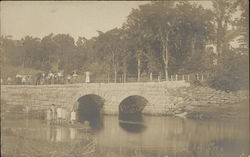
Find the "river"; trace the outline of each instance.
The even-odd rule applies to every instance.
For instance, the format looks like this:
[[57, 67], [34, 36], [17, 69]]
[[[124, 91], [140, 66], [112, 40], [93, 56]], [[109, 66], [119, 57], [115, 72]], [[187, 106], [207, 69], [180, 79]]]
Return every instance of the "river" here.
[[[114, 153], [124, 151], [134, 154], [139, 153], [142, 155], [132, 155], [135, 156], [153, 156], [174, 157], [180, 156], [181, 153], [188, 154], [193, 154], [189, 156], [206, 157], [220, 156], [229, 157], [239, 157], [243, 153], [248, 154], [249, 138], [248, 126], [245, 126], [246, 122], [204, 121], [185, 119], [174, 117], [141, 116], [127, 118], [114, 116], [106, 116], [106, 115], [99, 118], [94, 121], [90, 122], [91, 130], [85, 131], [81, 126], [73, 127], [69, 125], [58, 126], [52, 126], [48, 125], [42, 120], [33, 119], [3, 120], [2, 123], [2, 128], [10, 128], [29, 139], [34, 139], [37, 141], [45, 141], [51, 143], [67, 143], [77, 140], [89, 133], [94, 140], [95, 146], [96, 146], [95, 151], [106, 150], [112, 150]], [[103, 154], [99, 156], [112, 156], [111, 155]], [[2, 138], [8, 135], [2, 134]], [[8, 143], [8, 139], [4, 142]], [[116, 153], [114, 156], [118, 156]]]

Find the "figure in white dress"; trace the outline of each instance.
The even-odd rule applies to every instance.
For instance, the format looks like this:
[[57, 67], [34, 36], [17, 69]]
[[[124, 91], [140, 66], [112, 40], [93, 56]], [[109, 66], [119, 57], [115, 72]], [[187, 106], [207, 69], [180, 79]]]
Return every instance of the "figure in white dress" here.
[[86, 78], [85, 81], [86, 83], [90, 83], [90, 72], [87, 71], [85, 74], [86, 74]]

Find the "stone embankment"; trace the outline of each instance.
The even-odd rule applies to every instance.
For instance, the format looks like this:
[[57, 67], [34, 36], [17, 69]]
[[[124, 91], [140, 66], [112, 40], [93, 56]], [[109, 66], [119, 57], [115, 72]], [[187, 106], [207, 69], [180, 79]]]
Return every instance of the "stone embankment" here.
[[173, 96], [172, 98], [175, 99], [172, 110], [172, 114], [176, 115], [180, 115], [186, 117], [196, 119], [216, 119], [237, 117], [241, 116], [242, 118], [248, 116], [242, 112], [248, 111], [249, 99], [249, 91], [226, 92], [214, 89], [207, 87], [195, 86], [197, 87], [191, 86], [192, 87], [187, 87], [176, 89], [170, 89]]

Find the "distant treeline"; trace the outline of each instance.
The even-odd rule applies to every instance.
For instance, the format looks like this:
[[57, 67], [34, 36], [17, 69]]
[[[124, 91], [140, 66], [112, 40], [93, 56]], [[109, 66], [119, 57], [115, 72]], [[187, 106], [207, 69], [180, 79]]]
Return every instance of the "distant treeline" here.
[[[67, 74], [71, 73], [75, 71], [80, 74], [89, 71], [96, 77], [100, 77], [107, 76], [114, 77], [119, 74], [128, 75], [148, 75], [151, 73], [161, 73], [164, 77], [168, 79], [169, 75], [176, 74], [205, 73], [218, 73], [213, 81], [213, 85], [217, 84], [218, 77], [229, 78], [233, 77], [233, 81], [243, 78], [248, 68], [248, 59], [226, 46], [225, 35], [229, 24], [236, 26], [244, 32], [248, 33], [248, 5], [246, 0], [213, 0], [213, 11], [209, 10], [190, 2], [164, 1], [151, 2], [150, 4], [141, 5], [138, 9], [132, 10], [122, 28], [115, 28], [109, 31], [105, 32], [98, 31], [99, 36], [88, 39], [80, 36], [76, 42], [69, 34], [49, 34], [41, 39], [29, 36], [27, 36], [20, 40], [14, 40], [10, 37], [6, 36], [1, 36], [2, 62], [2, 77], [7, 77], [15, 74], [10, 74], [8, 68], [10, 67], [27, 68], [45, 72], [52, 71], [62, 71]], [[216, 43], [218, 54], [206, 52], [206, 43]], [[236, 21], [230, 20], [236, 10], [241, 10], [241, 18]], [[246, 35], [245, 41], [248, 41], [248, 35]], [[218, 64], [214, 64], [215, 58]]]

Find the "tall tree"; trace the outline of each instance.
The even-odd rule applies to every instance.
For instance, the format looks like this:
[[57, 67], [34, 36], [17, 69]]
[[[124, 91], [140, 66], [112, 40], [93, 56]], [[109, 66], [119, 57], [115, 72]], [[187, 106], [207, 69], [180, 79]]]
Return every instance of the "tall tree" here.
[[155, 39], [159, 40], [161, 43], [161, 58], [164, 64], [165, 79], [168, 80], [168, 72], [169, 50], [169, 35], [172, 30], [172, 26], [175, 20], [175, 18], [173, 10], [174, 3], [171, 1], [163, 1], [161, 2], [154, 2], [151, 4], [143, 5], [138, 8], [140, 9], [134, 9], [130, 15], [128, 17], [128, 23], [129, 27], [137, 27], [139, 30], [143, 28], [147, 34], [155, 34]]
[[[204, 49], [206, 41], [212, 36], [213, 29], [211, 12], [199, 6], [194, 5], [187, 2], [182, 2], [165, 1], [161, 2], [153, 2], [150, 4], [143, 5], [138, 8], [140, 9], [134, 9], [128, 17], [127, 23], [127, 27], [132, 31], [132, 34], [137, 34], [137, 41], [142, 41], [139, 47], [141, 50], [146, 49], [139, 52], [144, 52], [150, 49], [153, 50], [154, 54], [153, 56], [161, 63], [164, 70], [166, 81], [168, 78], [168, 74], [171, 69], [176, 71], [181, 67], [188, 56], [192, 56], [192, 52], [196, 51], [197, 48]], [[148, 48], [147, 43], [151, 44]], [[142, 40], [138, 39], [142, 38]], [[176, 68], [172, 67], [176, 66]]]
[[72, 59], [76, 54], [76, 48], [74, 40], [74, 38], [67, 34], [58, 34], [53, 37], [53, 41], [55, 42], [56, 46], [56, 51], [55, 55], [57, 56], [57, 60], [55, 64], [56, 67], [57, 65], [59, 69], [62, 69], [66, 71], [66, 73], [70, 73], [74, 70], [74, 66], [72, 66], [73, 62], [73, 59]]
[[212, 2], [213, 6], [213, 10], [215, 19], [216, 33], [216, 38], [217, 50], [218, 54], [221, 54], [225, 43], [225, 37], [228, 26], [232, 21], [232, 16], [234, 12], [235, 12], [237, 7], [236, 2], [236, 0], [213, 0]]
[[100, 52], [98, 57], [101, 59], [105, 60], [109, 67], [109, 69], [112, 69], [114, 76], [114, 80], [116, 83], [117, 79], [117, 74], [120, 69], [120, 65], [122, 49], [122, 44], [121, 35], [122, 31], [119, 29], [113, 29], [105, 33], [100, 33], [98, 39], [97, 37], [96, 50]]
[[40, 64], [37, 66], [41, 68], [41, 69], [46, 71], [51, 70], [52, 67], [51, 67], [53, 63], [57, 61], [56, 48], [56, 44], [53, 40], [53, 34], [50, 34], [42, 38], [40, 45], [40, 53], [38, 57], [38, 60]]
[[34, 38], [30, 36], [26, 36], [26, 37], [22, 39], [22, 46], [21, 50], [22, 56], [21, 55], [22, 64], [23, 68], [32, 67], [35, 65], [33, 64], [37, 61], [35, 59], [38, 54], [39, 54], [39, 50], [40, 40], [39, 38]]

